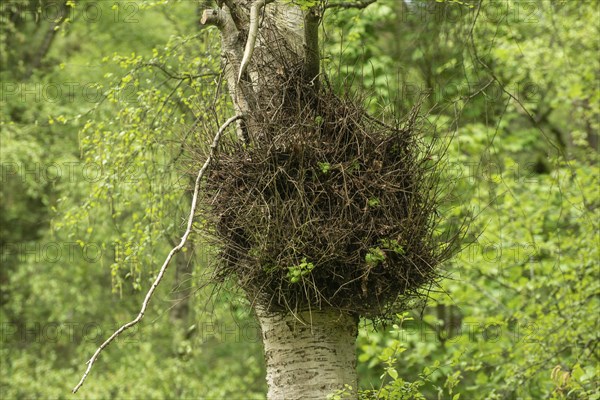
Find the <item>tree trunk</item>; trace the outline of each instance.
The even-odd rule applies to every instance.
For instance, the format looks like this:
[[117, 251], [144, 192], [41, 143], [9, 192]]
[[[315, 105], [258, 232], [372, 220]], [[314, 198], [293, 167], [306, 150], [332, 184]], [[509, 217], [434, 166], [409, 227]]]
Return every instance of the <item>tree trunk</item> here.
[[350, 385], [355, 392], [357, 384], [355, 342], [357, 335], [358, 317], [333, 310], [316, 310], [294, 314], [268, 313], [259, 307], [254, 307], [261, 326], [267, 372], [268, 398], [272, 400], [287, 399], [326, 399], [329, 394]]
[[[281, 97], [281, 88], [274, 78], [286, 71], [290, 66], [299, 72], [304, 83], [314, 89], [318, 86], [319, 64], [318, 29], [320, 16], [317, 9], [302, 10], [292, 2], [268, 0], [220, 0], [218, 9], [205, 10], [202, 16], [201, 24], [218, 26], [222, 37], [222, 53], [224, 73], [235, 110], [245, 118], [238, 126], [238, 136], [240, 140], [246, 141], [260, 134], [260, 129], [253, 119], [254, 111], [274, 106]], [[357, 384], [355, 346], [358, 318], [353, 315], [332, 310], [315, 310], [296, 313], [271, 313], [256, 305], [255, 311], [261, 325], [267, 369], [268, 399], [324, 399], [331, 393], [349, 384], [355, 392]]]

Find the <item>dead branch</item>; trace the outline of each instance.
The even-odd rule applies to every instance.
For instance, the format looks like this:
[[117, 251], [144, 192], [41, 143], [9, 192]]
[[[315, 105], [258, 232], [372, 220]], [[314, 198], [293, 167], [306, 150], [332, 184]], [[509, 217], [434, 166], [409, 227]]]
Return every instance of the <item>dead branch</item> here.
[[222, 10], [218, 9], [207, 9], [204, 10], [200, 21], [202, 25], [213, 25], [222, 28], [225, 23], [225, 17]]
[[228, 119], [220, 128], [215, 136], [210, 148], [209, 154], [205, 162], [199, 171], [195, 183], [195, 185], [187, 228], [178, 245], [173, 248], [169, 253], [151, 287], [148, 291], [144, 300], [140, 311], [136, 318], [122, 326], [117, 330], [105, 341], [99, 346], [91, 358], [86, 362], [87, 366], [86, 370], [78, 384], [72, 389], [75, 394], [83, 384], [97, 358], [104, 349], [123, 332], [140, 322], [156, 289], [162, 280], [172, 258], [177, 253], [184, 247], [192, 230], [193, 221], [196, 210], [199, 191], [201, 181], [207, 169], [213, 158], [220, 139], [224, 131], [229, 125], [242, 117], [239, 114]]
[[352, 8], [363, 9], [370, 5], [374, 3], [378, 0], [366, 0], [364, 1], [347, 2], [335, 3], [327, 3], [324, 7], [324, 9], [339, 8], [343, 8], [347, 9]]

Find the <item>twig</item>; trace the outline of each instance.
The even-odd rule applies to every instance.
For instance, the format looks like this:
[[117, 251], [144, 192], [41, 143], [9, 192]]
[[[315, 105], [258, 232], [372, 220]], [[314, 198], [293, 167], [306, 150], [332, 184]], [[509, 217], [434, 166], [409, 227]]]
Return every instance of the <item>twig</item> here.
[[76, 393], [85, 381], [94, 363], [102, 351], [115, 339], [126, 330], [140, 322], [155, 291], [162, 279], [173, 256], [183, 248], [187, 241], [192, 229], [193, 221], [196, 210], [198, 195], [201, 181], [209, 165], [213, 158], [221, 136], [225, 130], [229, 125], [242, 117], [239, 114], [228, 119], [220, 128], [215, 136], [210, 148], [209, 154], [204, 164], [198, 173], [195, 184], [190, 213], [186, 230], [179, 244], [170, 251], [151, 287], [148, 291], [144, 300], [140, 311], [136, 318], [122, 326], [117, 330], [104, 342], [99, 347], [87, 363], [87, 368], [80, 381], [73, 389], [73, 393]]

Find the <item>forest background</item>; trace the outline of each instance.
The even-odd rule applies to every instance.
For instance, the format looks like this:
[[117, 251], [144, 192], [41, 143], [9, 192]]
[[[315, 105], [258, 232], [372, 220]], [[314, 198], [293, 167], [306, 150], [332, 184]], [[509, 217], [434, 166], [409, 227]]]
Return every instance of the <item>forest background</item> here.
[[[357, 343], [360, 388], [401, 398], [481, 399], [600, 398], [599, 301], [600, 281], [598, 220], [600, 207], [598, 156], [600, 119], [599, 10], [597, 1], [419, 1], [379, 0], [363, 9], [343, 8], [328, 12], [321, 27], [323, 67], [335, 87], [361, 91], [372, 114], [405, 116], [422, 96], [428, 134], [447, 138], [448, 201], [439, 212], [452, 220], [474, 215], [462, 252], [443, 266], [444, 279], [429, 289], [427, 299], [401, 314], [388, 326], [362, 320]], [[218, 32], [199, 24], [201, 12], [211, 1], [171, 0], [94, 1], [23, 0], [2, 2], [0, 13], [0, 91], [0, 257], [0, 397], [5, 398], [67, 398], [95, 347], [136, 312], [166, 254], [183, 231], [196, 167], [191, 161], [199, 143], [199, 127], [215, 130], [232, 112], [221, 74]], [[264, 398], [267, 392], [260, 334], [245, 298], [233, 287], [216, 288], [207, 283], [214, 252], [203, 239], [200, 220], [197, 233], [179, 256], [147, 313], [146, 320], [106, 350], [79, 396], [88, 398]]]

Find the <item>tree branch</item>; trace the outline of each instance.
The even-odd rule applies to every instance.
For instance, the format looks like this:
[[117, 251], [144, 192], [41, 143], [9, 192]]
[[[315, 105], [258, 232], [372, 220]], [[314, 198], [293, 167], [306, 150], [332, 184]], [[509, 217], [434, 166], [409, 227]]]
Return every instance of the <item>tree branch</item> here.
[[365, 1], [346, 2], [336, 3], [329, 4], [329, 3], [325, 4], [324, 9], [339, 8], [343, 8], [347, 9], [352, 8], [363, 9], [370, 5], [374, 3], [378, 0], [363, 0]]
[[261, 10], [265, 5], [274, 1], [275, 0], [257, 0], [251, 5], [250, 16], [250, 22], [248, 36], [242, 60], [240, 66], [237, 82], [239, 83], [244, 72], [248, 64], [254, 50], [258, 34], [259, 22], [259, 14]]
[[33, 59], [28, 66], [25, 75], [25, 79], [29, 79], [35, 70], [40, 67], [43, 60], [47, 54], [56, 36], [58, 30], [65, 20], [68, 8], [67, 1], [63, 1], [59, 7], [59, 15], [56, 20], [52, 21], [49, 26], [40, 47], [36, 53]]
[[[221, 32], [222, 43], [223, 71], [233, 102], [236, 114], [244, 116], [249, 116], [250, 107], [248, 103], [247, 93], [244, 89], [243, 85], [238, 85], [236, 81], [239, 71], [239, 66], [243, 57], [239, 44], [239, 31], [233, 16], [233, 12], [230, 6], [236, 6], [232, 1], [218, 2], [218, 4], [221, 8], [215, 11], [206, 9], [200, 22], [203, 24], [213, 24], [218, 27]], [[237, 129], [237, 137], [244, 143], [248, 143], [248, 134], [245, 122], [248, 121], [238, 120]]]
[[220, 29], [224, 26], [225, 22], [225, 17], [222, 10], [218, 9], [204, 9], [203, 13], [200, 21], [202, 25], [213, 25], [219, 27]]
[[209, 165], [213, 158], [221, 136], [225, 130], [229, 125], [242, 117], [241, 115], [237, 115], [228, 119], [219, 129], [211, 145], [209, 154], [203, 166], [199, 171], [195, 182], [195, 186], [187, 228], [178, 245], [173, 248], [169, 253], [151, 287], [148, 291], [144, 300], [140, 311], [136, 318], [122, 326], [117, 330], [104, 342], [99, 347], [87, 363], [87, 368], [80, 381], [72, 390], [75, 394], [84, 383], [93, 365], [102, 351], [123, 332], [140, 322], [156, 289], [161, 281], [173, 256], [180, 251], [184, 247], [191, 232], [197, 204], [199, 190], [201, 181]]

